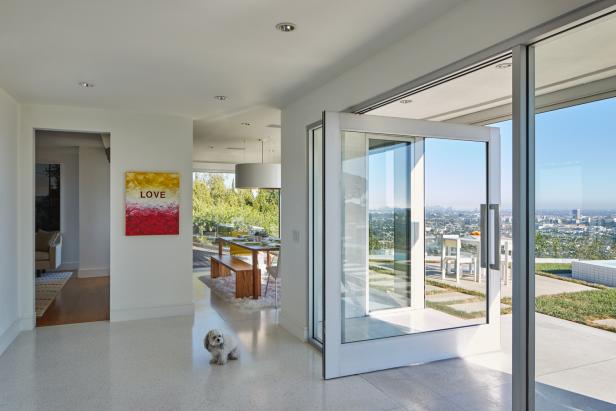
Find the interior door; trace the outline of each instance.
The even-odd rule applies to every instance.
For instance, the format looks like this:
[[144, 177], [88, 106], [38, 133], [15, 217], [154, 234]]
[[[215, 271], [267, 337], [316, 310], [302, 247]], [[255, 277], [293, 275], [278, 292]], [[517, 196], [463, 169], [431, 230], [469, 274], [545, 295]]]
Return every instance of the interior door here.
[[324, 112], [325, 184], [323, 205], [324, 221], [324, 375], [326, 379], [496, 350], [500, 347], [500, 282], [499, 267], [500, 139], [498, 129], [427, 121], [332, 112]]

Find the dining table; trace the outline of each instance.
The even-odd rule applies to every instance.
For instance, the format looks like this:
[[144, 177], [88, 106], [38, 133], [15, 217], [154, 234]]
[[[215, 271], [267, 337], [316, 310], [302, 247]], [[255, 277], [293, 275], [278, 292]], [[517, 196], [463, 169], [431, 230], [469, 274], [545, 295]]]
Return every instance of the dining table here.
[[253, 298], [256, 299], [260, 298], [261, 292], [261, 272], [258, 261], [258, 256], [260, 252], [266, 252], [266, 264], [269, 268], [271, 264], [271, 252], [280, 251], [280, 239], [271, 237], [261, 238], [261, 239], [249, 236], [229, 237], [220, 236], [215, 240], [218, 244], [219, 257], [223, 255], [224, 244], [234, 245], [250, 251], [252, 258], [253, 293]]

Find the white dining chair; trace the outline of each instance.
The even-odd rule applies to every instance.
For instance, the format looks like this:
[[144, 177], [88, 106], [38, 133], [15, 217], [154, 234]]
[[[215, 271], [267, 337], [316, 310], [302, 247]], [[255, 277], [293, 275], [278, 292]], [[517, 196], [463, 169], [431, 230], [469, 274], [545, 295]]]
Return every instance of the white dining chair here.
[[277, 259], [276, 264], [270, 266], [266, 268], [268, 275], [267, 281], [266, 285], [265, 296], [267, 296], [268, 288], [269, 288], [270, 278], [273, 278], [274, 282], [275, 302], [275, 308], [278, 308], [278, 289], [277, 282], [279, 278], [281, 278], [280, 262], [281, 258], [279, 253]]

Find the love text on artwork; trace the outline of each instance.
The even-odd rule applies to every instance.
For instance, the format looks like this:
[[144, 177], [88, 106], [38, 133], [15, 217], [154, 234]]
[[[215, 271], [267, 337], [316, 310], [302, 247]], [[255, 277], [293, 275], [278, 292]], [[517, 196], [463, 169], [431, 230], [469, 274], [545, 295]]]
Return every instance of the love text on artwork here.
[[162, 199], [166, 198], [166, 192], [164, 191], [160, 191], [149, 190], [145, 191], [140, 191], [140, 198], [147, 198], [149, 199], [154, 198], [158, 198]]

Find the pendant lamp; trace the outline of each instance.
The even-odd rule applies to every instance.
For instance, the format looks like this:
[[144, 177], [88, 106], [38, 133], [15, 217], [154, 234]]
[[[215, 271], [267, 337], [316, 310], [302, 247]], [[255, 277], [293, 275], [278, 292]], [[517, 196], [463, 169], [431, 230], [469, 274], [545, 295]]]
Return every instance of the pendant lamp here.
[[262, 159], [261, 163], [243, 163], [235, 165], [235, 188], [248, 188], [253, 189], [257, 188], [274, 189], [280, 189], [281, 185], [281, 165], [277, 163], [264, 163], [263, 144], [264, 144], [262, 139], [260, 139], [261, 145], [261, 155]]

